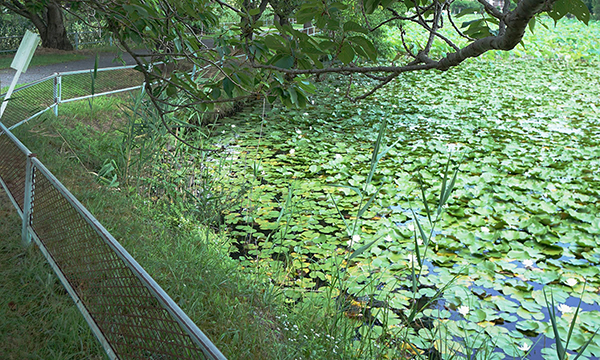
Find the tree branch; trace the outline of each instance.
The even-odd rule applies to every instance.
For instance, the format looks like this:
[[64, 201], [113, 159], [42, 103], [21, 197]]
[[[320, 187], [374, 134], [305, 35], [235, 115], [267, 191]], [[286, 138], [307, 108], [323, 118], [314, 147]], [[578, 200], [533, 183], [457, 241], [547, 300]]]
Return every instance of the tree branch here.
[[500, 11], [485, 0], [476, 0], [481, 4], [482, 4], [487, 12], [498, 19], [503, 19], [501, 18], [505, 15], [500, 12]]
[[475, 39], [470, 37], [470, 36], [465, 35], [462, 31], [460, 31], [454, 22], [454, 21], [452, 18], [451, 12], [450, 11], [447, 13], [449, 21], [454, 29], [458, 35], [469, 40], [470, 41], [475, 41]]

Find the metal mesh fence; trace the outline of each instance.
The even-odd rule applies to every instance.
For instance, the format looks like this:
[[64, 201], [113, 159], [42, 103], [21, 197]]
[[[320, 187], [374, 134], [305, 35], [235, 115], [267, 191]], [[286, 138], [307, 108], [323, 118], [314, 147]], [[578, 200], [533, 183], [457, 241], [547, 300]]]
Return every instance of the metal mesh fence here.
[[143, 75], [138, 71], [130, 67], [126, 67], [112, 70], [97, 71], [96, 76], [93, 76], [93, 71], [79, 72], [61, 74], [61, 100], [64, 101], [85, 96], [92, 94], [97, 94], [133, 87], [140, 86], [144, 80]]
[[23, 37], [23, 35], [13, 35], [11, 36], [6, 36], [0, 37], [0, 53], [3, 53], [16, 52], [21, 41]]
[[5, 111], [2, 117], [2, 122], [5, 126], [10, 127], [25, 119], [29, 119], [36, 114], [48, 108], [55, 103], [54, 92], [54, 78], [48, 78], [16, 89], [9, 100]]
[[105, 349], [111, 359], [200, 359], [226, 359], [222, 354], [148, 274], [68, 191], [29, 151], [7, 128], [21, 123], [59, 103], [95, 94], [110, 93], [142, 86], [143, 77], [130, 67], [98, 71], [94, 78], [89, 71], [58, 74], [16, 90], [8, 101], [7, 107], [0, 122], [0, 181], [9, 192], [23, 219], [23, 240], [27, 243], [31, 234]]
[[[7, 127], [11, 129], [52, 108], [66, 102], [88, 98], [93, 96], [106, 95], [123, 91], [138, 89], [142, 87], [144, 79], [143, 75], [131, 66], [99, 69], [94, 76], [93, 70], [58, 73], [30, 84], [17, 88], [8, 101], [7, 106], [1, 121]], [[5, 97], [3, 93], [0, 97]]]
[[[110, 38], [102, 35], [101, 31], [81, 31], [79, 32], [68, 32], [67, 34], [68, 38], [75, 49], [79, 49], [105, 45], [112, 45]], [[24, 35], [11, 35], [9, 36], [4, 36], [0, 37], [0, 53], [9, 53], [16, 52]], [[35, 29], [29, 29], [35, 31]]]
[[31, 226], [40, 241], [50, 254], [114, 351], [120, 359], [206, 359], [205, 355], [180, 325], [159, 302], [154, 295], [131, 269], [129, 264], [117, 255], [104, 234], [96, 228], [92, 226], [93, 222], [85, 218], [72, 203], [67, 200], [43, 171], [35, 167], [34, 176], [34, 192], [31, 216]]
[[4, 183], [11, 195], [18, 205], [20, 210], [23, 211], [24, 197], [25, 179], [27, 156], [9, 137], [7, 133], [0, 131], [0, 177]]

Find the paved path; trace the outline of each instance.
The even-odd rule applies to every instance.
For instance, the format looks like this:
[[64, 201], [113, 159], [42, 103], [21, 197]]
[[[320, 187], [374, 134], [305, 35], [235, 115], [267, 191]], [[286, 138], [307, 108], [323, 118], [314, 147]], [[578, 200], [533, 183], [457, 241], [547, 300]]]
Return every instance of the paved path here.
[[[31, 67], [24, 73], [19, 78], [18, 84], [29, 83], [34, 81], [51, 75], [57, 72], [71, 71], [93, 69], [96, 59], [95, 55], [90, 55], [85, 59], [68, 62], [42, 66]], [[98, 67], [101, 68], [122, 66], [124, 60], [126, 65], [131, 65], [135, 63], [132, 57], [128, 54], [122, 54], [122, 61], [117, 60], [117, 55], [114, 53], [100, 53], [98, 57]], [[0, 86], [2, 87], [9, 86], [14, 76], [15, 72], [12, 68], [0, 70]]]

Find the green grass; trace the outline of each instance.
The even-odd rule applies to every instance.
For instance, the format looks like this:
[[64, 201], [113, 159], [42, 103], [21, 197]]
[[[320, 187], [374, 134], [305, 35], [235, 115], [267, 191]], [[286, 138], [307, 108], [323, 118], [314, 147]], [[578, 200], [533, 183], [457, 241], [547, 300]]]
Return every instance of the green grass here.
[[[34, 122], [18, 130], [19, 135], [174, 298], [230, 359], [338, 358], [377, 358], [379, 347], [390, 346], [391, 359], [402, 351], [401, 336], [407, 333], [411, 343], [424, 350], [432, 347], [424, 338], [448, 334], [447, 344], [468, 352], [476, 346], [491, 352], [498, 345], [511, 357], [520, 357], [536, 338], [553, 334], [540, 287], [551, 287], [558, 303], [564, 306], [583, 294], [584, 308], [574, 329], [574, 347], [581, 349], [598, 325], [598, 286], [598, 194], [598, 104], [593, 81], [600, 69], [594, 59], [548, 61], [533, 50], [525, 56], [470, 61], [460, 68], [442, 73], [407, 74], [364, 103], [350, 103], [338, 94], [343, 83], [324, 82], [314, 106], [298, 110], [276, 108], [262, 124], [259, 109], [223, 121], [215, 131], [226, 135], [210, 141], [230, 150], [226, 156], [204, 156], [173, 141], [155, 119], [140, 119], [126, 110], [132, 104], [120, 96], [61, 106], [61, 118]], [[411, 267], [417, 247], [415, 217], [429, 230], [425, 208], [436, 209], [442, 172], [449, 159], [462, 159], [455, 191], [432, 236], [419, 292], [411, 292]], [[436, 324], [433, 330], [406, 325], [402, 319], [415, 297], [430, 299], [435, 288], [442, 288], [457, 275], [459, 279], [445, 293], [438, 309], [426, 309], [417, 316]], [[223, 195], [232, 196], [224, 214], [227, 230], [216, 235], [198, 208]], [[399, 139], [382, 160], [376, 172], [368, 176], [370, 155], [383, 115], [388, 119], [388, 145]], [[130, 160], [140, 156], [143, 142], [153, 154], [125, 178], [121, 176]], [[379, 192], [362, 216], [354, 216], [367, 197], [357, 196], [355, 187], [370, 196], [380, 187]], [[564, 312], [556, 323], [566, 329], [573, 317]], [[369, 81], [356, 81], [352, 91], [368, 90]], [[229, 249], [242, 254], [236, 262], [229, 257]], [[516, 324], [516, 331], [506, 332], [503, 323]], [[343, 287], [318, 286], [342, 280]], [[374, 241], [354, 257], [349, 254]], [[586, 37], [582, 43], [592, 44], [595, 37]], [[549, 347], [540, 352], [551, 359]], [[362, 185], [372, 176], [372, 187]], [[426, 194], [421, 192], [419, 183], [424, 182]], [[581, 289], [586, 277], [590, 288]], [[587, 349], [600, 353], [594, 344]]]
[[104, 359], [103, 351], [70, 297], [66, 292], [41, 254], [35, 247], [26, 249], [21, 246], [20, 227], [20, 218], [2, 189], [0, 193], [0, 336], [0, 357], [5, 360], [36, 359]]
[[[116, 155], [122, 136], [117, 130], [125, 127], [128, 117], [125, 108], [127, 96], [115, 96], [94, 102], [93, 111], [86, 102], [65, 104], [58, 119], [48, 116], [18, 128], [16, 133], [23, 141], [125, 247], [210, 338], [229, 359], [276, 359], [309, 358], [316, 353], [328, 354], [335, 344], [315, 333], [323, 321], [313, 309], [308, 315], [301, 312], [302, 308], [289, 312], [279, 291], [270, 285], [266, 277], [239, 273], [238, 264], [228, 256], [226, 239], [191, 221], [182, 221], [174, 210], [175, 205], [163, 200], [146, 198], [127, 191], [98, 185], [95, 174], [104, 160]], [[79, 357], [66, 342], [64, 348], [57, 345], [53, 348], [66, 354], [54, 358]], [[17, 285], [10, 285], [11, 290], [24, 296], [32, 296], [27, 288], [22, 289]], [[19, 359], [18, 350], [7, 349], [7, 354]], [[18, 222], [4, 224], [20, 230]], [[11, 241], [18, 250], [18, 236]], [[53, 314], [42, 304], [40, 310]], [[28, 342], [33, 339], [24, 335], [24, 341]]]
[[[30, 68], [38, 66], [43, 66], [62, 63], [67, 62], [75, 61], [85, 59], [92, 56], [88, 54], [76, 53], [58, 53], [56, 54], [44, 54], [34, 55], [29, 66]], [[14, 54], [10, 55], [0, 56], [0, 69], [5, 69], [9, 68], [14, 58]]]

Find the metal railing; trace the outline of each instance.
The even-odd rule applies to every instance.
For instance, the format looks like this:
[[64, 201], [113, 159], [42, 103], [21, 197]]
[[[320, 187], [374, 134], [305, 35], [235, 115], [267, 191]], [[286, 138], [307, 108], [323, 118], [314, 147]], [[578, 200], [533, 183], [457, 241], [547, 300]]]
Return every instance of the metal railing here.
[[[167, 294], [95, 218], [11, 132], [6, 125], [0, 122], [0, 183], [6, 191], [22, 220], [22, 236], [24, 244], [29, 244], [32, 238], [40, 249], [63, 285], [74, 301], [103, 347], [110, 359], [226, 359], [223, 355]], [[54, 75], [35, 84], [55, 83], [58, 76]], [[92, 96], [79, 96], [74, 92], [68, 101]], [[36, 88], [33, 84], [22, 88], [21, 92]], [[49, 86], [45, 91], [55, 91], [56, 87]], [[55, 102], [47, 106], [46, 110], [61, 102]], [[8, 106], [4, 116], [12, 115]], [[9, 105], [18, 98], [13, 97]]]
[[[143, 88], [143, 74], [133, 69], [136, 65], [97, 69], [95, 76], [93, 70], [86, 70], [57, 73], [18, 88], [13, 92], [1, 121], [11, 130], [20, 125], [52, 109], [57, 116], [58, 106], [64, 103], [139, 89]], [[2, 94], [2, 98], [6, 95]]]
[[[68, 32], [67, 36], [73, 45], [74, 49], [78, 50], [89, 45], [101, 44], [113, 46], [113, 41], [112, 37], [103, 37], [101, 29], [97, 31], [90, 31]], [[8, 36], [0, 36], [0, 53], [9, 53], [16, 52], [23, 36], [24, 35], [12, 35]]]

